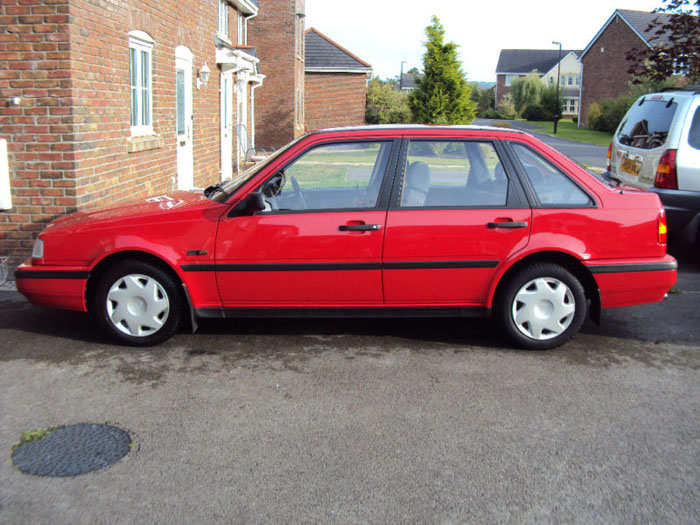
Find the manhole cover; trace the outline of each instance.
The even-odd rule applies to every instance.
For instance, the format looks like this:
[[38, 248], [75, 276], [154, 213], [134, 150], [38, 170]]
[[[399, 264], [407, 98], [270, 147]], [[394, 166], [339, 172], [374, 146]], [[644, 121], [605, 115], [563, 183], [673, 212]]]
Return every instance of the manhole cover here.
[[58, 477], [74, 476], [103, 468], [119, 460], [129, 452], [131, 439], [128, 433], [113, 426], [101, 424], [78, 424], [56, 428], [48, 432], [43, 438], [33, 441], [21, 443], [12, 454], [12, 464], [22, 472], [39, 476]]

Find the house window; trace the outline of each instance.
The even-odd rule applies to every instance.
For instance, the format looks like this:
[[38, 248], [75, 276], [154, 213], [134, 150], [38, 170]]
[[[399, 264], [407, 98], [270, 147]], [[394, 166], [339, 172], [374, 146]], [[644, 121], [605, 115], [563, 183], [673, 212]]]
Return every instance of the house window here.
[[567, 84], [568, 86], [572, 86], [573, 84], [573, 76], [571, 75], [569, 75], [567, 80]]
[[567, 76], [563, 75], [561, 76], [560, 77], [560, 84], [561, 86], [565, 86], [566, 77]]
[[553, 85], [554, 83], [554, 78], [550, 76], [548, 79], [549, 85]]
[[152, 115], [152, 53], [154, 42], [149, 35], [141, 31], [130, 31], [129, 36], [129, 62], [131, 109], [130, 115], [131, 135], [135, 136], [153, 134]]
[[576, 99], [570, 99], [569, 102], [569, 112], [572, 113], [576, 113]]
[[512, 82], [512, 76], [510, 75], [505, 75], [505, 86], [510, 86]]
[[228, 2], [225, 0], [219, 0], [218, 5], [218, 27], [217, 32], [218, 36], [228, 41], [229, 29], [229, 15]]

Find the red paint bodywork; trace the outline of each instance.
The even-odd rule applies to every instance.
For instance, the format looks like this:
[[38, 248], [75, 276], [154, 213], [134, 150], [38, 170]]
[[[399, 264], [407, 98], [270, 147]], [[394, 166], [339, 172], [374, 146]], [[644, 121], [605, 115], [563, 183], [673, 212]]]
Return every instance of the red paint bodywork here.
[[[626, 187], [612, 188], [594, 178], [574, 162], [525, 133], [487, 128], [390, 128], [376, 127], [327, 131], [306, 136], [261, 169], [224, 203], [213, 202], [199, 194], [183, 192], [88, 213], [77, 213], [54, 221], [41, 234], [46, 258], [29, 260], [18, 269], [17, 287], [32, 303], [71, 310], [86, 310], [86, 279], [27, 278], [28, 272], [65, 271], [93, 272], [97, 266], [113, 257], [131, 253], [147, 254], [167, 264], [185, 285], [194, 309], [237, 307], [376, 307], [472, 306], [490, 308], [500, 279], [517, 263], [530, 256], [566, 255], [592, 271], [599, 290], [602, 308], [660, 301], [676, 280], [676, 269], [644, 272], [595, 273], [596, 267], [614, 265], [672, 263], [665, 244], [658, 241], [657, 220], [663, 209], [656, 194]], [[230, 210], [258, 185], [307, 148], [327, 141], [414, 137], [437, 137], [521, 142], [539, 152], [575, 180], [595, 201], [596, 207], [580, 209], [508, 208], [480, 209], [435, 209], [415, 210], [387, 209], [309, 213], [261, 214], [229, 217]], [[215, 265], [261, 264], [358, 263], [374, 265], [371, 269], [327, 271], [232, 271], [216, 273]], [[497, 261], [493, 267], [471, 268], [387, 269], [382, 264], [406, 261]], [[527, 229], [486, 229], [485, 224], [504, 220], [528, 222]], [[339, 224], [381, 224], [380, 230], [364, 232], [339, 232]], [[204, 265], [206, 271], [183, 271], [183, 265]]]

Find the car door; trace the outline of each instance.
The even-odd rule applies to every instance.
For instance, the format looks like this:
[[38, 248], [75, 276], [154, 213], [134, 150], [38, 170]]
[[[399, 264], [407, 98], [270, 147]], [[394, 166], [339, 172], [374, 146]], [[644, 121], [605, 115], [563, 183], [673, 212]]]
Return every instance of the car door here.
[[443, 305], [484, 306], [488, 288], [501, 263], [511, 254], [525, 247], [529, 237], [531, 212], [519, 183], [507, 175], [499, 145], [492, 141], [412, 139], [405, 143], [388, 214], [384, 253], [384, 274], [385, 302], [394, 306]]
[[347, 307], [380, 305], [382, 300], [381, 254], [391, 180], [385, 185], [388, 173], [394, 174], [400, 141], [390, 140], [332, 142], [311, 146], [269, 177], [253, 191], [263, 194], [266, 209], [258, 213], [224, 217], [220, 222], [216, 244], [216, 268], [217, 280], [224, 307]]

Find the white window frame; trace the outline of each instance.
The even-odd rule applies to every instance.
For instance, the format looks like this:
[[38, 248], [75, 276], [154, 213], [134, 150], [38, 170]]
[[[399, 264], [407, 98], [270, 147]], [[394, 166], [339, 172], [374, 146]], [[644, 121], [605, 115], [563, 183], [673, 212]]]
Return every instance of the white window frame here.
[[[129, 31], [129, 64], [130, 108], [129, 116], [131, 136], [154, 135], [153, 120], [153, 92], [152, 88], [153, 70], [152, 54], [155, 42], [148, 34], [142, 31]], [[146, 118], [144, 123], [142, 107], [142, 90], [146, 90], [148, 103], [148, 109]], [[148, 63], [148, 79], [143, 87], [142, 65], [144, 55]], [[136, 85], [132, 86], [132, 67], [136, 73]], [[136, 61], [132, 64], [131, 55], [132, 48], [135, 52]], [[134, 86], [138, 92], [135, 101], [133, 93]], [[135, 112], [136, 118], [136, 123], [132, 123], [132, 116]]]
[[217, 36], [225, 41], [230, 43], [229, 36], [229, 5], [227, 0], [218, 0], [218, 14], [217, 18], [218, 22], [217, 29]]
[[237, 46], [247, 46], [247, 21], [245, 17], [242, 13], [238, 12], [237, 15]]
[[511, 86], [512, 80], [512, 75], [505, 75], [505, 86]]

